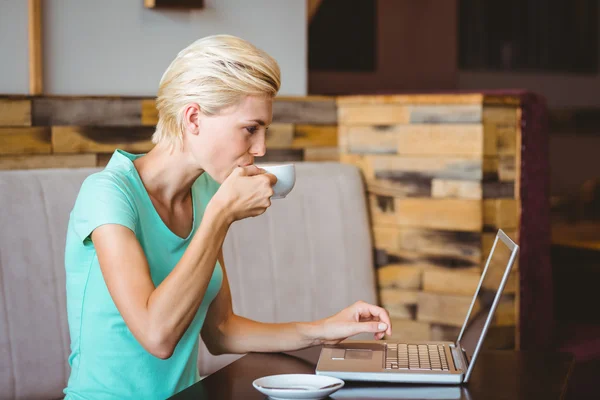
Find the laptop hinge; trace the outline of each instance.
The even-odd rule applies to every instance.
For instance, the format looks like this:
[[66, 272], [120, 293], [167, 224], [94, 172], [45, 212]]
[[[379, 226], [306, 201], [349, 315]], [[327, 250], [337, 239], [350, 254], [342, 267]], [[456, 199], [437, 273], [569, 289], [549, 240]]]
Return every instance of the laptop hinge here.
[[465, 371], [469, 369], [468, 368], [470, 364], [470, 359], [465, 350], [461, 346], [461, 350], [460, 348], [463, 358], [463, 359], [466, 365]]

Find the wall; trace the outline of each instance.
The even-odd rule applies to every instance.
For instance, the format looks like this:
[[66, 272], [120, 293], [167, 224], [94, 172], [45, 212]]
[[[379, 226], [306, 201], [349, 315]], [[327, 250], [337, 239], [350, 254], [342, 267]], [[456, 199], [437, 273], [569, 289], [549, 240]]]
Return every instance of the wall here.
[[[268, 52], [279, 62], [282, 72], [281, 95], [302, 96], [307, 94], [306, 10], [304, 1], [292, 0], [256, 0], [251, 2], [235, 0], [206, 0], [204, 10], [160, 11], [143, 8], [143, 0], [44, 0], [43, 5], [44, 75], [45, 95], [116, 95], [149, 96], [155, 95], [161, 75], [179, 51], [198, 38], [216, 33], [226, 33], [242, 37]], [[28, 89], [27, 22], [27, 0], [0, 0], [0, 52], [3, 56], [0, 65], [0, 94], [26, 94]]]
[[377, 70], [372, 73], [309, 71], [309, 94], [346, 94], [453, 89], [457, 83], [456, 20], [456, 0], [439, 1], [435, 0], [377, 0]]
[[27, 1], [21, 0], [0, 0], [0, 93], [26, 93], [28, 89], [28, 62]]

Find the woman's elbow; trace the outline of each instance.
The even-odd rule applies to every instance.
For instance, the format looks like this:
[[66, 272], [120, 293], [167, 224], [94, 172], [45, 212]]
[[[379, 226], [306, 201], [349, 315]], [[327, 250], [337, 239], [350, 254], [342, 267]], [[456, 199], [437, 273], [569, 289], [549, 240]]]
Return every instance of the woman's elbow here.
[[174, 344], [167, 338], [161, 335], [156, 334], [147, 337], [142, 345], [149, 353], [158, 358], [164, 360], [169, 359], [173, 354], [175, 349], [176, 343]]

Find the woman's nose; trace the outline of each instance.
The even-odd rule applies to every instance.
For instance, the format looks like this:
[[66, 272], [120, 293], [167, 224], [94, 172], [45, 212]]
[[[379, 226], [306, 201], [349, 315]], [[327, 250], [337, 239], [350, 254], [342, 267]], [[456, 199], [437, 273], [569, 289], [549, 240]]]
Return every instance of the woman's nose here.
[[250, 149], [250, 153], [256, 157], [261, 157], [265, 155], [266, 151], [266, 135], [264, 134], [256, 138]]

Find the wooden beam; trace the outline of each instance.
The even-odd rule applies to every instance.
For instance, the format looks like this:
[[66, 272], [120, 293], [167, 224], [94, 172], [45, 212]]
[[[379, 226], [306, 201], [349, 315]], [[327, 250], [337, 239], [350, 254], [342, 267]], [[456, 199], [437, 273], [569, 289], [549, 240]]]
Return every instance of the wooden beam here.
[[0, 100], [0, 126], [4, 127], [17, 126], [31, 126], [31, 99], [19, 99], [5, 98]]
[[410, 265], [395, 264], [391, 265], [387, 265], [377, 269], [377, 283], [380, 288], [386, 288], [415, 290], [419, 290], [421, 287], [421, 281], [422, 269]]
[[[429, 322], [458, 327], [462, 326], [472, 301], [473, 295], [465, 296], [429, 293], [427, 292], [418, 292], [417, 297], [417, 321]], [[475, 301], [473, 312], [478, 313], [480, 306], [479, 301]]]
[[336, 147], [310, 147], [304, 149], [304, 161], [315, 162], [331, 161], [335, 162], [339, 162], [339, 149]]
[[444, 198], [395, 198], [383, 196], [371, 196], [371, 214], [374, 224], [382, 226], [383, 225], [422, 228], [455, 231], [463, 231], [480, 232], [483, 227], [483, 217], [482, 204], [481, 200]]
[[50, 128], [46, 127], [15, 127], [13, 128], [0, 128], [0, 155], [42, 154], [51, 152]]
[[446, 294], [451, 294], [469, 296], [474, 294], [478, 286], [481, 275], [480, 271], [469, 270], [467, 271], [462, 271], [435, 269], [428, 269], [423, 272], [423, 290], [427, 292]]
[[491, 175], [498, 176], [498, 158], [476, 158], [437, 156], [423, 157], [391, 155], [371, 155], [341, 154], [342, 162], [354, 164], [362, 169], [366, 179], [384, 179], [398, 181], [429, 181], [433, 178], [481, 181], [485, 175]]
[[139, 127], [141, 123], [142, 104], [141, 99], [135, 98], [113, 97], [41, 97], [32, 99], [32, 124], [38, 126], [91, 126], [100, 127], [104, 126]]
[[338, 129], [336, 125], [318, 125], [296, 124], [294, 131], [294, 138], [292, 144], [293, 148], [325, 147], [336, 147], [338, 143], [337, 133]]
[[[375, 225], [372, 229], [376, 249], [386, 251], [385, 257], [389, 264], [395, 263], [402, 264], [437, 266], [457, 269], [479, 267], [481, 261], [482, 243], [482, 236], [488, 235], [477, 232], [463, 232], [392, 227]], [[378, 266], [383, 264], [378, 262]]]
[[153, 129], [148, 127], [128, 128], [106, 127], [86, 127], [64, 126], [55, 126], [51, 128], [52, 130], [52, 147], [54, 153], [110, 153], [119, 148], [129, 152], [144, 153], [150, 150], [154, 145], [151, 141]]
[[43, 93], [43, 80], [42, 25], [42, 0], [29, 0], [28, 5], [28, 30], [29, 52], [29, 91], [31, 95], [39, 95]]

